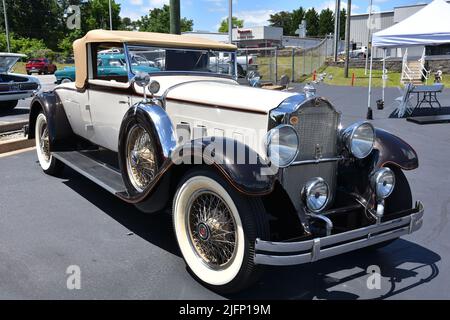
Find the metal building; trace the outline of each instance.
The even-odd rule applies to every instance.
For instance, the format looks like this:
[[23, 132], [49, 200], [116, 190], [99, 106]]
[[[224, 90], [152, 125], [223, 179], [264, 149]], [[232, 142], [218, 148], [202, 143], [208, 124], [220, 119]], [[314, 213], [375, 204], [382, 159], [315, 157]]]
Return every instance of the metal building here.
[[[418, 11], [423, 8], [427, 4], [419, 4], [415, 5], [411, 5], [394, 7], [393, 11], [377, 12], [373, 13], [371, 19], [371, 32], [373, 33], [387, 28], [407, 18]], [[367, 46], [367, 43], [369, 35], [369, 14], [357, 14], [351, 16], [351, 20], [350, 41], [358, 46]], [[450, 54], [450, 45], [443, 45], [445, 46], [427, 47], [427, 55], [446, 55]], [[408, 55], [420, 57], [423, 54], [424, 46], [408, 48]], [[402, 57], [406, 48], [400, 49], [387, 50], [387, 57]], [[376, 49], [374, 52], [374, 58], [381, 58], [383, 53], [381, 49]]]

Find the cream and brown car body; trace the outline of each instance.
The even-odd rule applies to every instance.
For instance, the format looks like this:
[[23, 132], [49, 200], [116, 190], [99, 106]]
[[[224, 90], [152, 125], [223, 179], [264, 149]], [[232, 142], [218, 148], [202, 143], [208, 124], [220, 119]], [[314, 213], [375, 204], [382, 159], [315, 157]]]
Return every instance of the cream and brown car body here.
[[[175, 234], [184, 258], [189, 267], [200, 281], [218, 291], [227, 292], [239, 290], [251, 283], [258, 268], [263, 265], [291, 265], [309, 262], [376, 244], [383, 244], [419, 229], [422, 223], [423, 207], [419, 202], [414, 205], [408, 183], [402, 171], [417, 169], [418, 161], [416, 152], [401, 139], [362, 121], [343, 130], [340, 126], [340, 114], [327, 99], [291, 92], [279, 92], [239, 85], [236, 80], [236, 46], [185, 36], [148, 33], [94, 30], [74, 43], [76, 71], [76, 82], [60, 84], [52, 91], [39, 94], [32, 102], [30, 116], [30, 139], [36, 137], [39, 161], [44, 170], [53, 174], [64, 164], [84, 175], [122, 200], [134, 204], [144, 212], [157, 212], [169, 208], [174, 217]], [[97, 77], [97, 55], [106, 49], [124, 52], [129, 77], [117, 76]], [[133, 71], [132, 56], [147, 65], [159, 65], [162, 70], [150, 74], [150, 83], [146, 76]], [[211, 65], [212, 57], [226, 54], [228, 66]]]

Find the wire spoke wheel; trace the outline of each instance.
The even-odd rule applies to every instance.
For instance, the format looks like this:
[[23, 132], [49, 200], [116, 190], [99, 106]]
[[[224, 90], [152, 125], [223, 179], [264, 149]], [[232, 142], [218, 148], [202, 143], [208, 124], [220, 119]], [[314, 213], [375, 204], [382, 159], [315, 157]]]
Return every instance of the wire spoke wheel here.
[[187, 209], [186, 220], [186, 225], [190, 240], [192, 248], [195, 252], [208, 267], [214, 270], [221, 270], [227, 268], [234, 260], [236, 253], [236, 244], [237, 238], [236, 223], [230, 209], [224, 200], [217, 194], [211, 191], [202, 190], [193, 194], [190, 200]]
[[139, 192], [143, 192], [149, 185], [156, 175], [157, 169], [157, 163], [155, 153], [155, 145], [151, 136], [144, 128], [139, 125], [134, 125], [129, 131], [127, 139], [126, 152], [127, 157], [126, 160], [129, 179], [135, 189]]
[[49, 141], [49, 137], [47, 125], [46, 123], [43, 123], [40, 129], [41, 135], [40, 133], [39, 145], [42, 155], [47, 162], [50, 161], [51, 153], [50, 154]]

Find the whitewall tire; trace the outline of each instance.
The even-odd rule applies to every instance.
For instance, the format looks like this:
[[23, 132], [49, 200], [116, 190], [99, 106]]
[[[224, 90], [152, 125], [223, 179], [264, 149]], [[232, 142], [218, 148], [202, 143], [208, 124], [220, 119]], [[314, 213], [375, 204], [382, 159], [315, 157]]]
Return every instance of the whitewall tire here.
[[266, 221], [261, 199], [243, 196], [230, 187], [226, 181], [216, 173], [204, 170], [196, 170], [187, 174], [179, 185], [173, 204], [173, 221], [176, 238], [183, 257], [190, 270], [198, 280], [217, 292], [228, 293], [238, 291], [253, 283], [259, 274], [257, 266], [253, 264], [254, 252], [254, 242], [257, 237], [268, 239], [268, 225]]
[[50, 139], [47, 124], [47, 120], [45, 114], [41, 112], [38, 116], [35, 123], [35, 134], [36, 150], [39, 163], [42, 169], [45, 173], [53, 175], [58, 173], [63, 169], [63, 164], [52, 156], [50, 149]]

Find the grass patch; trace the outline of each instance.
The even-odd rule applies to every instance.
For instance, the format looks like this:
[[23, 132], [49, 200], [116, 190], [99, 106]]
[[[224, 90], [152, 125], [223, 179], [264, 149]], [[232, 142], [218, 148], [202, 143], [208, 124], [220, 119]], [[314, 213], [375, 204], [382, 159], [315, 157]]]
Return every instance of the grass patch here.
[[[279, 79], [282, 75], [286, 75], [292, 78], [292, 56], [287, 57], [279, 56], [277, 59], [277, 69], [275, 63], [275, 57], [258, 57], [257, 61], [258, 67], [258, 71], [261, 75], [264, 81], [265, 80], [275, 81], [275, 73], [277, 73]], [[305, 74], [307, 75], [311, 73], [316, 69], [317, 70], [324, 61], [323, 57], [321, 58], [317, 56], [309, 56], [305, 57], [299, 56], [295, 56], [294, 63], [294, 72], [295, 70], [294, 78], [296, 82], [300, 82], [306, 78]]]

